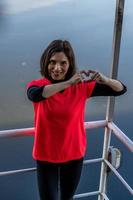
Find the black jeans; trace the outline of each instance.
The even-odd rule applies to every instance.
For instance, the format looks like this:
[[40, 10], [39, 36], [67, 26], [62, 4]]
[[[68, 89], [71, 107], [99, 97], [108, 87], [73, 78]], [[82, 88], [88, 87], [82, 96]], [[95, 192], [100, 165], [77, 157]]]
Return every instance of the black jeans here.
[[58, 200], [58, 192], [60, 188], [60, 194], [61, 200], [72, 200], [80, 179], [83, 163], [83, 158], [80, 159], [71, 161], [63, 163], [52, 163], [44, 161], [37, 161], [37, 175], [39, 192], [40, 196], [40, 200]]

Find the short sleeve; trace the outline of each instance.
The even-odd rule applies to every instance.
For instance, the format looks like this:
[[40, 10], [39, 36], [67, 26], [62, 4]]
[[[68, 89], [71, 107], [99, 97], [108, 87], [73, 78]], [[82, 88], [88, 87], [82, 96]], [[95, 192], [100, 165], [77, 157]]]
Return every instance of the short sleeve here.
[[50, 84], [50, 82], [46, 79], [43, 78], [43, 79], [34, 80], [28, 83], [27, 86], [27, 93], [28, 99], [34, 102], [39, 102], [45, 99], [42, 95], [43, 90], [46, 85]]
[[42, 78], [44, 79], [39, 79], [30, 81], [27, 85], [27, 89], [29, 89], [31, 87], [36, 86], [40, 87], [50, 84], [50, 81], [48, 79]]

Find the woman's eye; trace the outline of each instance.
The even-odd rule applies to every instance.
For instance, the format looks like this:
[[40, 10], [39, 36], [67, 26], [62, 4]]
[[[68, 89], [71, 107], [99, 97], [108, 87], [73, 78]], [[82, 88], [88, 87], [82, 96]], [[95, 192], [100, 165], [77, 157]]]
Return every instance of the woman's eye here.
[[66, 65], [67, 64], [66, 61], [62, 61], [61, 64], [62, 65]]
[[49, 63], [49, 64], [54, 65], [57, 63], [53, 60], [52, 59]]

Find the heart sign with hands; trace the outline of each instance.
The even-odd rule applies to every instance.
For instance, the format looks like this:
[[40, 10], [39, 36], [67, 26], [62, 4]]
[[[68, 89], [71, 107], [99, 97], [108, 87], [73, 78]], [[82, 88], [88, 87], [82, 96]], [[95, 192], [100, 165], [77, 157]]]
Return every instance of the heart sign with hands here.
[[87, 82], [85, 81], [90, 81], [94, 80], [99, 83], [104, 84], [106, 84], [109, 80], [110, 79], [101, 73], [97, 71], [93, 70], [84, 70], [80, 71], [80, 73], [83, 81]]

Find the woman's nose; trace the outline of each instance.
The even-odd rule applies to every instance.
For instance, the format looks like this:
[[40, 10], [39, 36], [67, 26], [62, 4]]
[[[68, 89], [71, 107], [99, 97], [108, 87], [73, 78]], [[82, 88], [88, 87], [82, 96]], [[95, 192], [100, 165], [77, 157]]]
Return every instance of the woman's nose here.
[[58, 62], [55, 66], [54, 70], [56, 71], [60, 71], [61, 69], [61, 67], [59, 63]]

